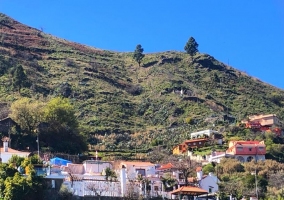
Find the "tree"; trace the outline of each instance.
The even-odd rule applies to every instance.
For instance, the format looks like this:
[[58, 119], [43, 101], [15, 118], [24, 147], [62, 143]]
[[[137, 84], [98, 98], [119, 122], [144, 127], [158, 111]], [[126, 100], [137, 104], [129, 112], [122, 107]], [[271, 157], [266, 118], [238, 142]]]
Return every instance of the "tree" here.
[[185, 51], [192, 56], [196, 54], [198, 51], [198, 46], [199, 46], [198, 44], [193, 37], [190, 37], [184, 48]]
[[26, 132], [30, 134], [35, 132], [34, 131], [37, 127], [40, 122], [42, 122], [43, 110], [44, 104], [40, 102], [36, 101], [32, 101], [31, 99], [27, 98], [22, 98], [12, 103], [11, 107], [11, 111], [12, 111], [10, 116], [19, 126], [20, 124], [21, 129], [26, 131]]
[[[32, 164], [28, 164], [26, 167], [26, 175], [24, 176], [20, 173], [14, 168], [13, 164], [0, 164], [0, 196], [4, 198], [2, 199], [16, 200], [20, 199], [25, 200], [30, 200], [43, 199], [43, 178], [38, 176], [37, 176]], [[25, 158], [25, 161], [30, 159], [29, 158]]]
[[68, 99], [59, 97], [57, 97], [50, 100], [47, 104], [44, 111], [45, 121], [47, 125], [40, 129], [41, 137], [41, 142], [42, 146], [48, 147], [52, 151], [62, 152], [74, 154], [77, 154], [87, 150], [87, 146], [85, 137], [79, 132], [79, 126], [74, 107], [71, 104]]
[[143, 53], [144, 50], [140, 44], [139, 43], [136, 47], [135, 51], [134, 52], [133, 57], [138, 64], [140, 68], [140, 66], [141, 62], [145, 55]]
[[78, 127], [78, 123], [77, 119], [75, 115], [75, 110], [73, 106], [71, 104], [68, 98], [57, 97], [52, 99], [46, 104], [45, 111], [44, 110], [45, 120], [46, 122], [51, 123], [55, 122], [64, 126], [68, 128], [75, 129]]
[[206, 165], [202, 168], [202, 170], [204, 174], [210, 174], [208, 173], [213, 172], [214, 174], [215, 170], [215, 169], [213, 165], [211, 164], [213, 163], [210, 163]]
[[169, 162], [173, 165], [173, 169], [177, 170], [178, 171], [182, 174], [185, 181], [185, 185], [187, 186], [189, 185], [188, 178], [191, 176], [195, 177], [196, 175], [196, 168], [202, 165], [200, 164], [195, 161], [190, 159], [190, 157], [180, 158], [172, 156], [171, 156], [167, 158], [167, 162]]
[[16, 89], [17, 87], [19, 92], [21, 88], [25, 86], [26, 86], [27, 80], [28, 80], [23, 68], [20, 64], [19, 66], [17, 66], [13, 73], [13, 85]]

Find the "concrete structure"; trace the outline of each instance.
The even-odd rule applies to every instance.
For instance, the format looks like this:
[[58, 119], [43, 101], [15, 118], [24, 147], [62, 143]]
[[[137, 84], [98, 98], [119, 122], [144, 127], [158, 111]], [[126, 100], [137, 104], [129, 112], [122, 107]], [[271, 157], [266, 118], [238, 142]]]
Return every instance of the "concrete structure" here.
[[213, 162], [220, 163], [220, 162], [223, 158], [230, 157], [230, 156], [225, 153], [227, 152], [218, 152], [214, 151], [211, 153], [212, 154], [207, 157], [209, 162]]
[[9, 148], [9, 143], [10, 139], [7, 137], [5, 137], [2, 139], [3, 143], [3, 148], [1, 148], [1, 155], [0, 155], [2, 163], [7, 163], [10, 158], [14, 155], [16, 155], [22, 157], [28, 157], [30, 154], [30, 152], [24, 152], [15, 150], [11, 148]]
[[249, 162], [254, 159], [255, 160], [265, 160], [266, 148], [264, 141], [230, 141], [228, 150], [226, 151], [226, 155], [233, 157], [237, 159], [242, 162]]
[[205, 130], [197, 132], [195, 132], [190, 134], [191, 139], [197, 138], [201, 138], [205, 136], [210, 137], [214, 134], [216, 133], [217, 134], [218, 132], [214, 130], [208, 129], [210, 130]]

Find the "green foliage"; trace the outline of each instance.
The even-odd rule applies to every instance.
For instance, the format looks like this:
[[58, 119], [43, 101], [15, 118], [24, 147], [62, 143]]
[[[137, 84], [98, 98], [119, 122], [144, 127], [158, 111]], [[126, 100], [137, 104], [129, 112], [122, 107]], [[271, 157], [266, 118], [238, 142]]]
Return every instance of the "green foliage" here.
[[61, 124], [61, 125], [72, 129], [76, 129], [78, 126], [78, 122], [76, 117], [74, 108], [71, 104], [68, 98], [57, 97], [52, 99], [47, 103], [44, 113], [45, 117], [45, 121], [49, 123], [53, 123], [55, 122]]
[[58, 197], [59, 200], [72, 200], [73, 194], [71, 191], [69, 191], [67, 187], [63, 185], [62, 185], [59, 192]]
[[[18, 172], [15, 168], [16, 167], [16, 163], [22, 160], [16, 157], [14, 157], [8, 161], [12, 163], [10, 164], [0, 164], [0, 196], [8, 200], [16, 200], [20, 199], [27, 200], [33, 200], [42, 199], [43, 197], [43, 179], [40, 177], [36, 176], [35, 171], [33, 167], [33, 165], [29, 164], [26, 166], [27, 170], [26, 172], [26, 176], [24, 176]], [[30, 159], [29, 158], [25, 158], [25, 160], [21, 162], [19, 166], [25, 164], [23, 163]]]
[[26, 130], [29, 134], [32, 134], [36, 130], [39, 123], [42, 122], [43, 118], [42, 119], [43, 112], [43, 108], [44, 104], [40, 102], [27, 98], [21, 98], [12, 103], [11, 108], [12, 113], [10, 115], [13, 120], [20, 126], [22, 130]]
[[185, 51], [192, 56], [196, 54], [198, 51], [198, 46], [199, 46], [198, 44], [193, 37], [190, 37], [184, 48]]
[[37, 156], [39, 155], [33, 155], [23, 160], [23, 162], [21, 162], [21, 167], [25, 168], [24, 169], [30, 165], [43, 164], [43, 161]]
[[28, 81], [26, 74], [24, 71], [23, 67], [20, 65], [19, 64], [13, 72], [13, 86], [18, 89], [19, 92], [21, 88], [26, 86]]
[[[58, 123], [52, 123], [50, 128], [39, 133], [41, 144], [45, 149], [65, 151], [70, 147], [74, 153], [81, 148], [76, 140], [81, 141], [87, 140], [93, 144], [102, 143], [101, 148], [111, 147], [112, 151], [121, 148], [134, 148], [135, 145], [125, 145], [128, 141], [139, 144], [140, 149], [148, 151], [159, 141], [163, 141], [163, 146], [168, 152], [175, 145], [188, 138], [190, 132], [211, 128], [214, 123], [217, 130], [223, 130], [226, 141], [234, 137], [238, 139], [262, 139], [263, 135], [246, 130], [230, 131], [233, 122], [224, 121], [224, 115], [232, 116], [235, 120], [240, 121], [249, 115], [259, 113], [265, 114], [272, 113], [276, 114], [280, 119], [284, 119], [283, 98], [284, 94], [283, 90], [275, 88], [222, 63], [207, 54], [197, 53], [198, 47], [191, 38], [193, 52], [187, 52], [195, 56], [191, 63], [186, 53], [170, 51], [143, 55], [142, 46], [138, 47], [137, 55], [141, 56], [136, 60], [133, 53], [125, 53], [99, 50], [74, 43], [62, 43], [62, 40], [43, 33], [38, 34], [23, 25], [19, 26], [17, 22], [5, 16], [2, 22], [18, 30], [19, 37], [23, 36], [17, 45], [8, 45], [9, 41], [14, 41], [13, 34], [5, 34], [5, 28], [3, 33], [6, 45], [1, 51], [0, 64], [3, 69], [0, 73], [0, 102], [8, 105], [23, 96], [30, 97], [34, 100], [44, 101], [54, 97], [53, 95], [61, 95], [69, 98], [69, 103], [73, 106], [77, 122], [75, 130], [65, 119]], [[13, 83], [14, 73], [8, 73], [9, 69], [21, 64], [32, 87], [23, 87], [20, 93], [13, 91], [14, 87]], [[32, 151], [36, 148], [35, 137], [30, 135], [26, 129], [12, 135], [14, 148], [25, 149], [28, 145]], [[276, 141], [268, 141], [268, 156], [281, 161], [281, 155], [274, 151], [270, 151]], [[112, 134], [117, 135], [125, 132], [126, 139], [115, 140], [113, 144], [107, 140], [107, 136]], [[133, 61], [137, 62], [144, 63], [144, 67], [133, 68]], [[141, 136], [140, 140], [135, 140], [131, 137], [134, 133]], [[3, 37], [0, 37], [0, 46], [3, 46]], [[182, 97], [179, 92], [182, 88], [185, 92]], [[190, 119], [186, 120], [187, 117], [194, 119], [194, 123], [190, 123]], [[34, 35], [38, 35], [38, 40], [34, 40]], [[31, 46], [27, 47], [26, 40]], [[85, 138], [81, 137], [83, 131]], [[152, 144], [152, 139], [157, 139]], [[191, 49], [189, 44], [187, 49]], [[46, 122], [52, 120], [42, 120]], [[146, 134], [151, 131], [151, 135]]]
[[134, 60], [138, 63], [139, 67], [140, 65], [140, 64], [145, 55], [146, 54], [143, 54], [144, 49], [142, 47], [139, 43], [136, 47], [136, 48], [133, 55]]
[[21, 164], [25, 159], [26, 158], [15, 155], [12, 155], [12, 157], [8, 160], [8, 164], [13, 164], [17, 167], [19, 167]]
[[117, 178], [115, 171], [114, 171], [108, 167], [105, 169], [105, 179], [108, 181], [115, 181]]
[[203, 167], [202, 168], [203, 173], [205, 174], [209, 174], [210, 172], [214, 173], [215, 171], [215, 167], [210, 163], [208, 164]]

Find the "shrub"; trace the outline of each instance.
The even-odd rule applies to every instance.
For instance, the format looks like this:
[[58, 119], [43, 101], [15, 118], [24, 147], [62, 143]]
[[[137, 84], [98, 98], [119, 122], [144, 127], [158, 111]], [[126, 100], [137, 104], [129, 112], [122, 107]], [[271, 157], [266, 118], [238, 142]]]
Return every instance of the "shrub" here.
[[126, 87], [126, 91], [131, 94], [134, 95], [140, 95], [142, 92], [143, 91], [142, 86], [141, 86], [137, 84], [138, 85], [133, 85]]

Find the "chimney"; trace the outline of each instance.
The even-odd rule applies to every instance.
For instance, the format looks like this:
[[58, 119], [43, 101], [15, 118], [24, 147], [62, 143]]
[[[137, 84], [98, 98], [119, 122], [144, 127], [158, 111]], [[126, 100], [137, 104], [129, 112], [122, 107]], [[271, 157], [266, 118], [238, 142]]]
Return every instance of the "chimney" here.
[[121, 196], [124, 197], [126, 192], [126, 168], [123, 164], [121, 170], [120, 174], [121, 184]]
[[3, 139], [2, 137], [3, 145], [4, 152], [8, 152], [8, 144], [10, 140], [8, 137], [4, 137]]
[[203, 174], [202, 167], [197, 167], [196, 171], [197, 173], [197, 181], [198, 181], [202, 180]]

